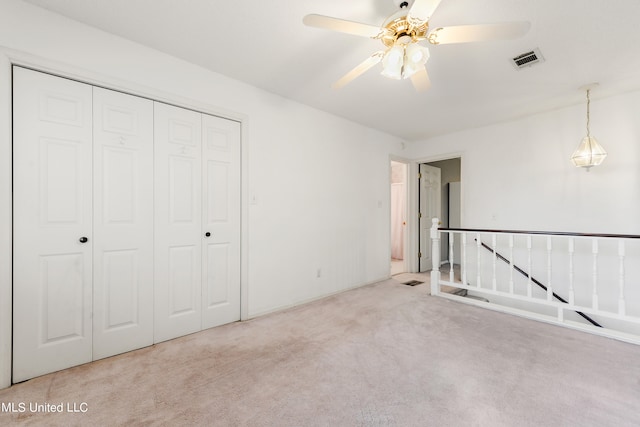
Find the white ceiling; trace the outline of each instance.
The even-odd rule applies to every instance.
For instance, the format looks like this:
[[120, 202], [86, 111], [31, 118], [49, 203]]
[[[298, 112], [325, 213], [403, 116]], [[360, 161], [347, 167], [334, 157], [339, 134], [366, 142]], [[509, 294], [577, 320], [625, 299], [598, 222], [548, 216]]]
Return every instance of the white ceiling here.
[[[442, 26], [527, 20], [532, 24], [530, 33], [518, 40], [453, 45], [430, 46], [431, 58], [427, 64], [432, 84], [428, 92], [416, 93], [409, 81], [390, 80], [380, 75], [380, 64], [341, 90], [330, 89], [332, 83], [382, 46], [380, 41], [303, 26], [302, 19], [306, 14], [317, 13], [377, 25], [396, 10], [393, 0], [187, 0], [24, 0], [31, 3], [280, 95], [403, 138], [409, 141], [508, 120], [530, 114], [584, 102], [584, 94], [579, 87], [597, 81], [600, 86], [591, 93], [593, 99], [640, 89], [640, 0], [443, 0], [431, 19], [431, 29]], [[513, 68], [510, 58], [538, 47], [546, 61], [520, 71]]]

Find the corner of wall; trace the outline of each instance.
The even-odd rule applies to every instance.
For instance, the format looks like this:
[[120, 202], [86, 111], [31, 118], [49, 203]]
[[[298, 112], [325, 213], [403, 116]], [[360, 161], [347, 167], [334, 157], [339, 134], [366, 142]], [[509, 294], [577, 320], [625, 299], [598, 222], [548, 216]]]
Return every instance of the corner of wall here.
[[11, 149], [11, 62], [7, 56], [0, 52], [0, 130], [0, 190], [0, 389], [11, 386], [11, 360], [12, 314], [11, 304], [12, 298], [12, 283], [11, 279], [12, 257], [12, 197], [11, 190], [12, 184]]

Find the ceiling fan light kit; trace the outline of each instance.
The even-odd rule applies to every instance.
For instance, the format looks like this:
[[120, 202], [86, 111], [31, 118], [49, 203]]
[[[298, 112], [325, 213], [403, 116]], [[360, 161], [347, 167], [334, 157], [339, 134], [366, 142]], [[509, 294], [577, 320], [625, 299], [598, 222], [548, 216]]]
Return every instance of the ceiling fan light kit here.
[[517, 38], [525, 34], [530, 28], [530, 22], [517, 22], [483, 25], [467, 25], [438, 28], [429, 32], [429, 20], [442, 0], [392, 0], [399, 10], [388, 18], [380, 27], [321, 15], [311, 14], [303, 17], [303, 23], [309, 26], [378, 39], [384, 44], [385, 50], [376, 52], [346, 74], [333, 85], [334, 88], [340, 88], [381, 62], [383, 69], [381, 74], [386, 77], [399, 80], [410, 78], [416, 91], [426, 91], [431, 85], [425, 65], [430, 56], [429, 50], [419, 43], [426, 41], [434, 45]]
[[424, 67], [429, 57], [429, 49], [415, 44], [408, 45], [396, 44], [385, 53], [382, 61], [383, 69], [381, 74], [386, 77], [399, 80], [409, 78], [419, 71]]

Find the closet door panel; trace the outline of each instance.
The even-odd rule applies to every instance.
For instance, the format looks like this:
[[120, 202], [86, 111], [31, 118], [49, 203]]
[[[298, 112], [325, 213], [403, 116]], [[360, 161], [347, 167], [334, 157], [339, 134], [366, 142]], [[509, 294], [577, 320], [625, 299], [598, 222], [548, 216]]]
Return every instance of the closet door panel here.
[[202, 324], [202, 239], [201, 230], [202, 226], [201, 115], [192, 111], [155, 102], [155, 324], [154, 341], [159, 342], [201, 330]]
[[92, 289], [92, 205], [91, 186], [92, 140], [92, 95], [91, 86], [14, 66], [13, 97], [14, 133], [13, 156], [14, 213], [13, 274], [13, 381], [16, 382], [90, 361], [92, 357], [91, 311]]
[[99, 359], [153, 344], [153, 132], [153, 101], [105, 89], [94, 87], [94, 318], [93, 324], [94, 342], [94, 359]]
[[203, 329], [235, 321], [240, 320], [240, 138], [240, 123], [233, 121], [203, 114], [203, 171], [205, 175], [203, 191], [203, 230], [210, 236], [205, 236], [203, 250], [203, 276], [205, 280], [203, 290]]

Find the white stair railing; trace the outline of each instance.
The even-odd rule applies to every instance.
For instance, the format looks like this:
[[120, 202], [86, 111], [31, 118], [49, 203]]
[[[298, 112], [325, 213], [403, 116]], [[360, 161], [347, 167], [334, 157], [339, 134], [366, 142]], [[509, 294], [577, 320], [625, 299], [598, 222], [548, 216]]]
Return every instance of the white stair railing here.
[[[579, 233], [438, 228], [438, 219], [434, 217], [431, 230], [432, 248], [431, 294], [489, 308], [640, 344], [640, 235], [584, 234]], [[440, 245], [442, 241], [448, 242], [448, 268], [448, 274], [441, 275]], [[490, 302], [461, 297], [444, 291], [442, 286], [465, 289], [469, 295], [482, 297]], [[462, 245], [459, 251], [454, 250], [455, 241]], [[460, 259], [454, 259], [454, 253], [460, 253]], [[457, 233], [461, 238], [453, 239]], [[457, 265], [461, 271], [457, 275]]]

